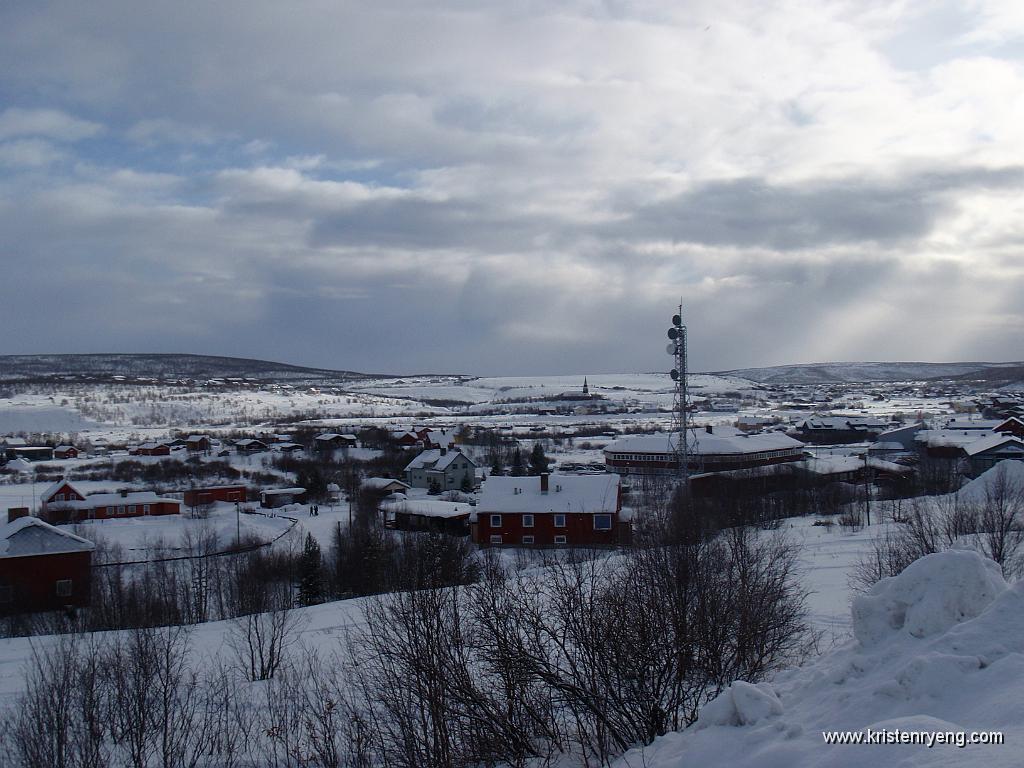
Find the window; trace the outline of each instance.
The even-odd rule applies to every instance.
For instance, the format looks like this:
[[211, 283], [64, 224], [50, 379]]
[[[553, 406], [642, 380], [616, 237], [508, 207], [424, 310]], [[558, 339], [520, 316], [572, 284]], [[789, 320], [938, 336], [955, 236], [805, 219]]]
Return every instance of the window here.
[[121, 505], [117, 507], [117, 514], [122, 515], [126, 514], [125, 513], [125, 505]]
[[490, 526], [494, 528], [500, 528], [502, 525], [502, 516], [499, 514], [494, 514], [490, 516]]
[[136, 514], [136, 505], [129, 505], [128, 508], [128, 514], [132, 515]]
[[534, 544], [534, 535], [526, 535], [522, 537], [522, 544]]
[[148, 516], [151, 512], [151, 505], [147, 504], [143, 505], [143, 513]]
[[65, 495], [62, 493], [55, 495], [55, 501], [61, 502], [65, 500]]
[[522, 518], [522, 527], [534, 527], [534, 514], [523, 514], [521, 520]]
[[566, 527], [566, 514], [555, 514], [553, 523], [555, 527]]
[[72, 594], [72, 579], [63, 579], [55, 582], [56, 590], [56, 595], [59, 597], [70, 597]]
[[594, 516], [594, 530], [611, 530], [611, 515], [605, 514], [599, 514]]
[[567, 540], [566, 535], [556, 535], [554, 538], [554, 542], [557, 546], [557, 544], [566, 544]]
[[491, 535], [489, 540], [491, 544], [502, 544], [503, 540], [501, 535]]

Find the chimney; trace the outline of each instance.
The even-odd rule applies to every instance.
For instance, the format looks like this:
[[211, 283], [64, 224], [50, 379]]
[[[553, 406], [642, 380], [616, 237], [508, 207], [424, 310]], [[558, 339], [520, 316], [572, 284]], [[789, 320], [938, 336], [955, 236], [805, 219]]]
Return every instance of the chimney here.
[[440, 454], [441, 456], [445, 456], [447, 452], [447, 447], [441, 445], [440, 450]]
[[14, 507], [12, 508], [8, 508], [8, 522], [12, 522], [15, 520], [29, 515], [29, 507]]
[[707, 434], [713, 434], [713, 426], [711, 425], [706, 425], [705, 429]]
[[547, 494], [549, 490], [549, 473], [541, 473], [540, 478], [540, 489], [542, 494]]
[[119, 493], [122, 498], [126, 498], [128, 494], [128, 489], [120, 489]]

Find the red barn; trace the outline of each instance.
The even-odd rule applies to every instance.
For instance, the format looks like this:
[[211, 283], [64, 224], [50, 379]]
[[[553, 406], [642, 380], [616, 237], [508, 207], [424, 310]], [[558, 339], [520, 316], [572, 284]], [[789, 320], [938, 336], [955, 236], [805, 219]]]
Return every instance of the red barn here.
[[79, 453], [78, 449], [70, 445], [60, 445], [55, 447], [53, 453], [54, 459], [65, 459], [78, 458]]
[[95, 544], [34, 517], [21, 517], [0, 527], [0, 612], [5, 614], [62, 609], [69, 606], [85, 606], [89, 604], [91, 583], [91, 558]]
[[631, 540], [631, 524], [622, 509], [620, 478], [614, 474], [592, 475], [544, 475], [537, 477], [490, 477], [484, 484], [480, 501], [471, 526], [474, 541], [481, 546], [560, 547], [610, 547], [628, 544]]
[[201, 488], [195, 488], [185, 491], [183, 499], [185, 505], [189, 507], [195, 507], [220, 501], [225, 502], [247, 502], [247, 487], [243, 485], [224, 485]]

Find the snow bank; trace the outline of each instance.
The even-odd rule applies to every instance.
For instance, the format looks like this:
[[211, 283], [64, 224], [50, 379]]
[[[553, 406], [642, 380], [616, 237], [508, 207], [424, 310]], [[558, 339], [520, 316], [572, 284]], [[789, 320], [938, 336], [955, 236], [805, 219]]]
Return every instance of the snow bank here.
[[955, 550], [926, 556], [913, 563], [897, 576], [883, 579], [873, 586], [868, 593], [854, 598], [852, 611], [854, 635], [863, 646], [878, 643], [894, 632], [905, 632], [917, 638], [924, 638], [946, 631], [956, 623], [976, 616], [996, 598], [1007, 586], [998, 565], [974, 552]]
[[1006, 483], [1008, 489], [1019, 489], [1024, 488], [1024, 462], [1007, 459], [998, 463], [980, 475], [963, 486], [955, 495], [961, 501], [969, 503], [984, 503], [990, 494], [1001, 483]]
[[[922, 558], [896, 577], [884, 580], [854, 602], [853, 619], [856, 639], [816, 659], [804, 667], [784, 672], [769, 684], [735, 683], [702, 709], [698, 723], [685, 731], [666, 735], [648, 747], [626, 753], [614, 768], [673, 768], [696, 765], [747, 768], [842, 766], [849, 768], [878, 768], [882, 766], [980, 766], [1004, 768], [1021, 765], [1019, 746], [1024, 738], [1024, 581], [1008, 586], [995, 564], [969, 551], [949, 551]], [[1006, 745], [943, 745], [883, 744], [827, 745], [822, 732], [845, 731], [862, 732], [884, 730], [964, 732], [1002, 731]]]

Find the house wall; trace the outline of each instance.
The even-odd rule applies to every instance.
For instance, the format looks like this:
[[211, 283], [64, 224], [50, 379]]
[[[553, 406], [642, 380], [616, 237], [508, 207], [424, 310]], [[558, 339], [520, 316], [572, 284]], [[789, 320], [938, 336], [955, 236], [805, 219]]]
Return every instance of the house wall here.
[[[148, 503], [132, 502], [126, 499], [124, 504], [99, 506], [88, 509], [61, 509], [58, 502], [47, 510], [46, 520], [54, 524], [86, 519], [107, 519], [180, 514], [180, 503], [176, 501], [164, 501]], [[149, 511], [144, 510], [148, 505]]]
[[[11, 587], [11, 601], [0, 603], [0, 613], [18, 613], [61, 609], [68, 605], [81, 607], [89, 605], [91, 585], [91, 551], [7, 558], [0, 558], [0, 585]], [[72, 591], [69, 597], [57, 596], [56, 582], [66, 579], [72, 580]]]
[[[527, 527], [522, 524], [522, 513], [501, 513], [501, 526], [491, 526], [491, 516], [496, 513], [477, 510], [477, 522], [473, 527], [473, 536], [475, 543], [482, 547], [499, 546], [541, 547], [550, 546], [578, 546], [611, 547], [629, 542], [622, 528], [628, 529], [628, 525], [619, 523], [618, 513], [613, 513], [611, 530], [599, 531], [594, 529], [594, 515], [590, 513], [566, 513], [566, 526], [557, 528], [554, 524], [554, 513], [534, 513], [534, 527]], [[502, 535], [501, 544], [491, 543], [491, 535]], [[555, 544], [556, 535], [566, 535], [566, 542]], [[523, 542], [523, 537], [533, 535], [533, 544]]]
[[243, 485], [235, 486], [190, 489], [184, 492], [183, 499], [185, 506], [192, 507], [219, 501], [226, 502], [247, 502], [247, 487]]

